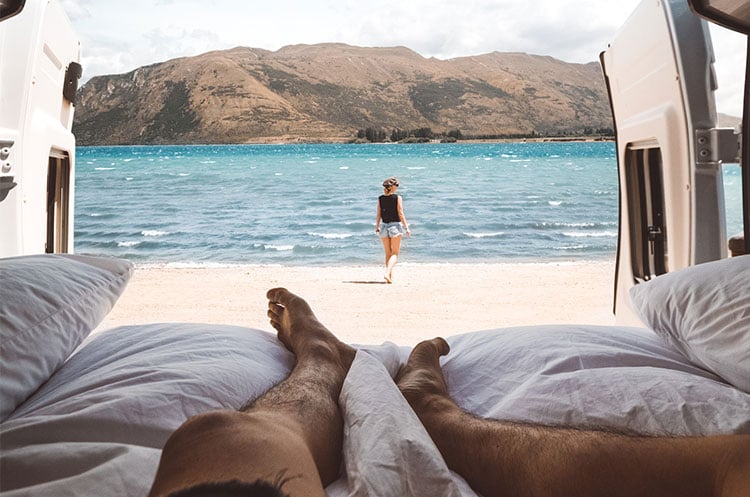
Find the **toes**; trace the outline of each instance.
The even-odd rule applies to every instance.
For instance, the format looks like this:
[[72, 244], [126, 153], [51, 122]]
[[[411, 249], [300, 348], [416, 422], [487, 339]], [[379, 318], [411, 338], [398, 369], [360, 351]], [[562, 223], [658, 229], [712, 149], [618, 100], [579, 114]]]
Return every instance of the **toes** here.
[[414, 360], [420, 363], [428, 363], [433, 364], [438, 363], [439, 357], [445, 355], [450, 351], [450, 347], [446, 340], [440, 337], [437, 337], [430, 340], [422, 341], [415, 346], [409, 358], [409, 362]]
[[436, 337], [430, 341], [436, 349], [439, 356], [447, 355], [450, 350], [450, 346], [444, 338], [440, 337]]
[[285, 288], [278, 287], [268, 290], [267, 295], [269, 302], [283, 304], [288, 301], [290, 296], [294, 295]]
[[270, 308], [267, 312], [267, 315], [273, 328], [279, 330], [280, 326], [281, 326], [280, 321], [280, 316], [272, 310]]
[[311, 309], [306, 300], [291, 292], [285, 288], [273, 288], [267, 292], [267, 297], [269, 301], [269, 305], [274, 304], [289, 309], [293, 315], [308, 314], [313, 314]]
[[447, 354], [450, 349], [450, 345], [442, 338], [438, 337], [430, 340], [423, 341], [419, 343], [413, 348], [405, 365], [402, 366], [397, 375], [397, 383], [405, 382], [404, 386], [409, 387], [408, 383], [416, 378], [435, 380], [442, 377], [442, 372], [439, 359], [443, 355]]

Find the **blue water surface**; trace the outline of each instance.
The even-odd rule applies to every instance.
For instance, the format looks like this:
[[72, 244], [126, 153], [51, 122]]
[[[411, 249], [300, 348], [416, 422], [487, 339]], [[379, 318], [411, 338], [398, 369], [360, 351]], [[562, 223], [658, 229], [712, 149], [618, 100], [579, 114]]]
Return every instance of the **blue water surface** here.
[[[617, 170], [614, 143], [545, 143], [425, 144], [349, 144], [85, 147], [77, 148], [75, 250], [79, 253], [124, 257], [143, 264], [221, 265], [232, 264], [335, 265], [381, 263], [382, 246], [374, 231], [377, 198], [381, 193], [384, 178], [397, 175], [412, 236], [403, 243], [402, 260], [414, 263], [586, 260], [613, 260], [617, 238], [618, 201]], [[739, 167], [725, 171], [728, 202], [739, 193]], [[742, 222], [728, 213], [729, 230], [739, 231]]]

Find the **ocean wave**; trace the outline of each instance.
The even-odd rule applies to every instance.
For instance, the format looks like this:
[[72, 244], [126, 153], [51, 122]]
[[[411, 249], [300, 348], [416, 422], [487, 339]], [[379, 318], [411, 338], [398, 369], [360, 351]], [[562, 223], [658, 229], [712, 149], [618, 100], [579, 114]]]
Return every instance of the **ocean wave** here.
[[141, 241], [120, 241], [122, 242], [117, 242], [117, 246], [120, 247], [127, 248], [131, 247], [135, 247], [141, 244], [143, 242]]
[[559, 206], [564, 202], [560, 201], [548, 201], [547, 203], [551, 206]]
[[170, 232], [163, 231], [157, 230], [145, 230], [140, 233], [145, 237], [159, 237], [164, 236], [170, 234]]
[[573, 245], [559, 246], [555, 247], [555, 250], [566, 251], [579, 251], [584, 250], [589, 247], [587, 246], [589, 245], [581, 244], [575, 244], [577, 245]]
[[117, 168], [111, 167], [95, 167], [97, 168], [93, 168], [97, 171], [105, 171], [114, 170]]
[[614, 231], [596, 231], [592, 232], [563, 232], [562, 235], [567, 237], [576, 238], [585, 238], [589, 237], [594, 238], [601, 238], [605, 237], [616, 238], [618, 235], [618, 233]]
[[308, 235], [322, 238], [327, 239], [345, 239], [354, 236], [351, 234], [329, 233], [325, 233], [307, 232]]
[[293, 251], [295, 247], [294, 245], [286, 245], [264, 244], [259, 244], [255, 243], [253, 247], [260, 248], [270, 251], [285, 252], [289, 251]]
[[492, 238], [504, 236], [507, 234], [504, 232], [490, 232], [488, 233], [462, 233], [466, 236], [472, 238]]
[[555, 229], [556, 228], [591, 228], [600, 227], [617, 226], [616, 222], [545, 222], [535, 223], [534, 226], [536, 228]]

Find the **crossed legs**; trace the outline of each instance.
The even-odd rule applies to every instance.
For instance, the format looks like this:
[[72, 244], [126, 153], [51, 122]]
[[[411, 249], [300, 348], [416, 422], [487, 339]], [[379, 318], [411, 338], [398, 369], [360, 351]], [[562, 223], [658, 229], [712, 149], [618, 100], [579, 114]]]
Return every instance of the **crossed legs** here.
[[[450, 397], [438, 360], [450, 349], [445, 341], [438, 338], [416, 345], [396, 382], [434, 441], [450, 468], [463, 476], [473, 488], [487, 497], [510, 495], [525, 496], [696, 496], [747, 497], [750, 486], [750, 436], [733, 436], [665, 438], [634, 437], [602, 432], [547, 427], [481, 419], [464, 412]], [[269, 290], [269, 318], [283, 344], [296, 355], [296, 364], [288, 378], [241, 411], [217, 411], [190, 418], [167, 440], [150, 496], [193, 495], [188, 492], [205, 484], [235, 482], [279, 488], [290, 496], [325, 497], [324, 487], [336, 479], [341, 462], [343, 421], [337, 402], [341, 388], [356, 351], [338, 340], [318, 321], [306, 301], [283, 289]], [[257, 491], [253, 495], [282, 495]]]

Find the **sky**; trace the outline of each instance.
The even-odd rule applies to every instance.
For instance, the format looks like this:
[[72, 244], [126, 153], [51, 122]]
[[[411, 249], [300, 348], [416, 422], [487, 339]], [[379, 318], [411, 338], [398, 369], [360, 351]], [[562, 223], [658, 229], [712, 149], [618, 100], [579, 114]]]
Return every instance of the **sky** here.
[[[424, 56], [443, 59], [494, 52], [523, 52], [554, 57], [568, 62], [583, 63], [595, 61], [639, 2], [635, 0], [382, 0], [375, 1], [344, 0], [60, 0], [81, 39], [84, 81], [96, 75], [125, 73], [141, 66], [174, 58], [240, 46], [276, 50], [287, 45], [338, 42], [367, 47], [405, 46]], [[745, 38], [725, 30], [712, 30], [717, 58], [717, 72], [720, 88], [717, 98], [719, 111], [741, 116]]]

